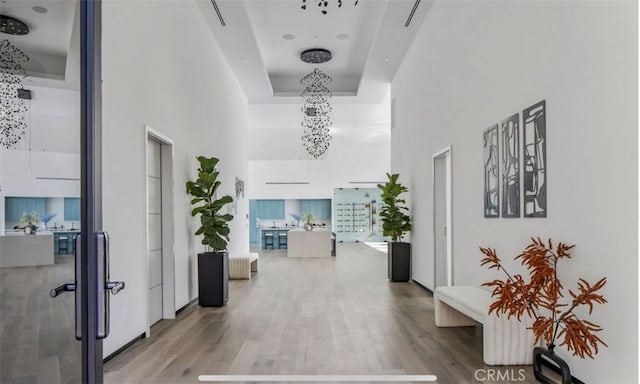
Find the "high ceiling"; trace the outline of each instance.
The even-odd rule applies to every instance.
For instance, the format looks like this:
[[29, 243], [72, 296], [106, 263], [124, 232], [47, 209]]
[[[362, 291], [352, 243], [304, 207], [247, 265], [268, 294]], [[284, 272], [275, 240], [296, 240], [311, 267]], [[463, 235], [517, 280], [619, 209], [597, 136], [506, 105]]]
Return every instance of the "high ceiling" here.
[[[213, 31], [215, 37], [246, 93], [250, 103], [289, 103], [292, 97], [298, 97], [302, 89], [300, 79], [316, 67], [334, 78], [330, 88], [335, 96], [356, 97], [357, 102], [373, 103], [383, 101], [388, 91], [388, 87], [419, 27], [434, 0], [360, 0], [356, 7], [353, 0], [344, 0], [341, 8], [337, 7], [338, 0], [328, 0], [327, 14], [323, 14], [317, 5], [319, 0], [308, 0], [307, 10], [301, 9], [302, 0], [208, 0], [198, 2], [203, 14]], [[310, 48], [324, 48], [332, 51], [333, 59], [325, 64], [310, 64], [300, 61], [300, 52]]]
[[24, 52], [30, 58], [25, 67], [30, 77], [28, 82], [51, 86], [61, 86], [72, 87], [77, 86], [76, 78], [78, 74], [77, 68], [79, 67], [78, 43], [72, 40], [77, 37], [77, 0], [0, 0], [0, 13], [6, 15], [14, 17], [26, 23], [31, 31], [27, 35], [17, 36], [0, 33], [0, 40], [8, 39], [15, 46]]
[[[300, 79], [317, 67], [334, 78], [330, 86], [336, 101], [367, 103], [378, 103], [385, 99], [390, 83], [417, 31], [434, 0], [360, 0], [358, 5], [354, 7], [354, 0], [344, 0], [341, 8], [337, 7], [338, 0], [328, 0], [327, 14], [323, 14], [317, 5], [319, 0], [308, 0], [307, 10], [301, 9], [302, 0], [195, 0], [218, 43], [251, 103], [289, 103], [301, 93]], [[0, 39], [8, 39], [31, 58], [26, 67], [32, 83], [47, 86], [77, 87], [79, 56], [77, 0], [0, 0], [0, 13], [15, 17], [27, 23], [32, 31], [24, 36], [0, 35]], [[326, 48], [332, 52], [333, 60], [323, 64], [310, 64], [300, 61], [300, 52], [313, 47]]]

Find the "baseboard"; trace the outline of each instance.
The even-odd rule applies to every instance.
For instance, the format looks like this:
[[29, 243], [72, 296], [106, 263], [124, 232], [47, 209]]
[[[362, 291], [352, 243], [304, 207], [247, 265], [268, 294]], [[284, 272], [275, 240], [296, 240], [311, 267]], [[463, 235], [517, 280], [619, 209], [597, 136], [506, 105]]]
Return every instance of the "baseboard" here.
[[195, 303], [198, 299], [197, 297], [195, 298], [186, 304], [175, 311], [175, 314], [176, 316], [186, 309], [186, 308]]
[[109, 355], [103, 359], [103, 363], [106, 363], [139, 341], [143, 339], [145, 339], [146, 335], [147, 334], [143, 333], [142, 334], [136, 337], [114, 352]]
[[412, 279], [411, 281], [423, 289], [432, 296], [433, 296], [433, 291], [420, 283], [415, 280]]

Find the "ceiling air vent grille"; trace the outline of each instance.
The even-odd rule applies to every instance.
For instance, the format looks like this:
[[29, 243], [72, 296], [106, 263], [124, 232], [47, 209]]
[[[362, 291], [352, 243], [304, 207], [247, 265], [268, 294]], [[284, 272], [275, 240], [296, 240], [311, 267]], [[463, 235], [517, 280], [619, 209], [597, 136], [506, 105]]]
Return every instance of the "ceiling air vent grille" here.
[[396, 99], [394, 96], [391, 101], [391, 105], [390, 107], [391, 109], [390, 113], [391, 125], [391, 130], [390, 130], [392, 134], [396, 132], [397, 130], [397, 122], [396, 103]]
[[410, 24], [414, 16], [417, 9], [420, 4], [421, 0], [416, 0], [413, 7], [411, 12], [405, 24], [405, 27], [409, 27]]
[[226, 24], [218, 6], [216, 2], [216, 0], [211, 0], [211, 2], [216, 13], [222, 26], [225, 27], [226, 25]]

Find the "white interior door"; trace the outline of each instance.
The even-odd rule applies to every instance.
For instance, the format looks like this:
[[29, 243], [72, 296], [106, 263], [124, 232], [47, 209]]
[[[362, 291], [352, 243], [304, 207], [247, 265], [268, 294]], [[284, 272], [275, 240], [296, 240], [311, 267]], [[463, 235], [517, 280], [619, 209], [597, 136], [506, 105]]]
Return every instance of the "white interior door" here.
[[148, 242], [149, 301], [149, 324], [151, 325], [162, 319], [163, 309], [162, 263], [163, 256], [162, 241], [162, 173], [161, 150], [161, 143], [151, 138], [148, 138], [147, 161], [147, 182], [148, 186], [147, 190], [148, 234], [147, 238]]
[[434, 289], [440, 286], [445, 286], [452, 285], [451, 216], [451, 156], [450, 148], [439, 153], [434, 156], [433, 167], [434, 182], [433, 186], [434, 190]]

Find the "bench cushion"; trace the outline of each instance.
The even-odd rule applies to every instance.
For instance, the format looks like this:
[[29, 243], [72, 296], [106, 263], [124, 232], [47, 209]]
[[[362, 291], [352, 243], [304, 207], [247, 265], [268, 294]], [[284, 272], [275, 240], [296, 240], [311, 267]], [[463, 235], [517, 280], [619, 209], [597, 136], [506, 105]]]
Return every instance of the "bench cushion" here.
[[491, 293], [481, 288], [473, 286], [445, 286], [437, 288], [434, 294], [434, 298], [439, 300], [478, 322], [484, 323], [488, 313], [488, 309], [491, 302]]
[[257, 253], [243, 253], [239, 254], [229, 254], [229, 279], [251, 279], [251, 272], [257, 272], [257, 265], [259, 257]]

